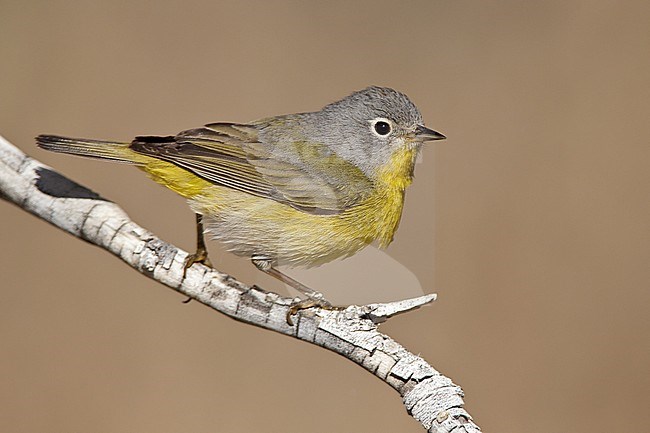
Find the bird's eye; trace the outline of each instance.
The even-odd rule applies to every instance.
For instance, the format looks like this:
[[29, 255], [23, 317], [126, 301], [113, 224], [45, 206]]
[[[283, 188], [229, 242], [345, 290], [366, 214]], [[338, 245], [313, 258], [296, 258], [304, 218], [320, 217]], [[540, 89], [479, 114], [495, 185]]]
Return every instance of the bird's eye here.
[[385, 136], [391, 133], [391, 126], [387, 121], [381, 120], [379, 120], [374, 123], [374, 129], [377, 134], [381, 136]]

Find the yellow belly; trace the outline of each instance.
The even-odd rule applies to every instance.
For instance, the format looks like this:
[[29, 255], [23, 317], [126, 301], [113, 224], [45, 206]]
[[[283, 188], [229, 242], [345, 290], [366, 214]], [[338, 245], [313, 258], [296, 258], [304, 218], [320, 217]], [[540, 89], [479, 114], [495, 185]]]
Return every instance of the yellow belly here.
[[339, 214], [333, 215], [319, 215], [309, 214], [272, 200], [257, 197], [228, 188], [215, 185], [171, 164], [156, 160], [152, 160], [141, 168], [154, 180], [187, 198], [193, 210], [207, 217], [207, 232], [232, 252], [238, 255], [248, 257], [260, 255], [272, 258], [274, 265], [301, 266], [316, 266], [338, 258], [348, 257], [376, 240], [382, 248], [387, 246], [392, 240], [401, 218], [405, 188], [410, 184], [415, 154], [411, 151], [407, 153], [396, 153], [391, 164], [377, 176], [374, 189], [363, 202]]
[[211, 236], [224, 244], [229, 251], [239, 255], [248, 257], [259, 255], [271, 258], [275, 264], [293, 266], [313, 266], [351, 255], [377, 239], [382, 246], [388, 245], [399, 222], [402, 206], [401, 198], [390, 203], [375, 195], [357, 206], [337, 215], [318, 215], [308, 214], [269, 199], [263, 199], [222, 187], [213, 186], [204, 194], [189, 201], [194, 210], [210, 217], [207, 223], [207, 229]]

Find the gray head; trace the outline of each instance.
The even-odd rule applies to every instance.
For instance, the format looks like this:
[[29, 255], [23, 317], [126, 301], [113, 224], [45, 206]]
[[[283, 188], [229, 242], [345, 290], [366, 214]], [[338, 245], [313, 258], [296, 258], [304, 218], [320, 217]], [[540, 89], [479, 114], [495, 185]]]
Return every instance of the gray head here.
[[[377, 172], [378, 168], [383, 166], [395, 152], [408, 148], [418, 150], [423, 141], [444, 139], [443, 135], [424, 127], [421, 114], [417, 108], [406, 95], [390, 88], [371, 86], [330, 104], [316, 112], [282, 116], [282, 127], [267, 132], [266, 136], [277, 143], [289, 139], [293, 141], [308, 141], [317, 145], [324, 145], [331, 151], [359, 167], [368, 177], [373, 178]], [[293, 137], [286, 137], [288, 129], [295, 133]]]
[[390, 88], [373, 86], [355, 92], [339, 101], [327, 105], [320, 111], [313, 114], [312, 121], [317, 117], [316, 135], [340, 156], [354, 163], [372, 178], [378, 168], [384, 164], [395, 152], [405, 147], [418, 149], [425, 140], [444, 139], [443, 135], [424, 127], [422, 117], [418, 109], [406, 95]]
[[363, 90], [355, 92], [341, 100], [337, 101], [326, 106], [321, 110], [320, 114], [340, 118], [348, 118], [359, 125], [368, 126], [370, 121], [383, 118], [388, 120], [400, 129], [411, 129], [422, 123], [422, 116], [417, 108], [406, 95], [390, 88], [372, 86]]

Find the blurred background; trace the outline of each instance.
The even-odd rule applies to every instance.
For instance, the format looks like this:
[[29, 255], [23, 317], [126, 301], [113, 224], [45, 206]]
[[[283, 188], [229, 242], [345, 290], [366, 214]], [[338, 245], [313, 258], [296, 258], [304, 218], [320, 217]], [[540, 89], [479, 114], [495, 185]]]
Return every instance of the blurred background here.
[[[393, 319], [380, 328], [464, 387], [467, 409], [486, 432], [619, 431], [650, 428], [650, 269], [650, 55], [650, 4], [646, 1], [371, 1], [359, 2], [0, 1], [0, 133], [24, 151], [121, 205], [135, 221], [182, 248], [194, 249], [193, 215], [181, 199], [130, 167], [48, 153], [36, 148], [32, 137], [41, 133], [124, 140], [143, 133], [167, 135], [214, 121], [247, 121], [275, 114], [315, 110], [369, 84], [390, 86], [408, 94], [421, 110], [427, 125], [449, 137], [424, 149], [395, 242], [384, 253], [370, 248], [365, 255], [296, 274], [338, 302], [373, 302], [437, 291], [440, 299], [432, 306]], [[197, 303], [182, 304], [183, 297], [141, 276], [104, 251], [77, 240], [5, 202], [0, 202], [0, 430], [8, 432], [251, 432], [418, 432], [422, 428], [406, 414], [398, 394], [353, 363], [314, 346], [236, 322]], [[248, 261], [224, 254], [211, 242], [213, 263], [242, 280], [283, 292], [275, 282], [263, 279]]]

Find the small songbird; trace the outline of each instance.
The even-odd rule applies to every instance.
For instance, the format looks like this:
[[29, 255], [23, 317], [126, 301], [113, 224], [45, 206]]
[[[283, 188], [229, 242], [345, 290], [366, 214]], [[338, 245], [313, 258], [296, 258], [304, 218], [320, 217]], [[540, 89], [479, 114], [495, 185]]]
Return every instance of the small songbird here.
[[443, 135], [424, 126], [420, 112], [407, 96], [392, 89], [372, 86], [325, 106], [319, 111], [270, 117], [248, 123], [213, 123], [172, 136], [138, 136], [131, 143], [41, 135], [36, 139], [39, 146], [52, 151], [133, 164], [157, 182], [186, 198], [197, 217], [197, 251], [188, 257], [185, 270], [198, 261], [209, 265], [203, 237], [203, 223], [209, 234], [234, 254], [250, 258], [257, 268], [277, 278], [313, 298], [318, 298], [319, 294], [278, 270], [278, 265], [311, 267], [352, 255], [374, 241], [384, 248], [391, 242], [400, 221], [406, 188], [411, 184], [417, 155], [425, 141], [445, 139]]

